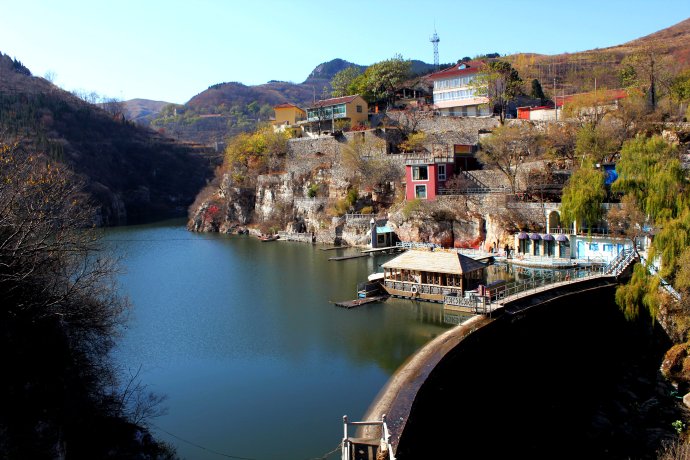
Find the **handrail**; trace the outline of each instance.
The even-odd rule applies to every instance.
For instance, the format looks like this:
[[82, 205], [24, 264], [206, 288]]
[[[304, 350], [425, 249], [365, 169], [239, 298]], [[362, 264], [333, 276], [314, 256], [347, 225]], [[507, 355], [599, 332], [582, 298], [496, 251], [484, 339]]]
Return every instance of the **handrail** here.
[[352, 460], [351, 445], [353, 444], [350, 439], [348, 430], [349, 426], [381, 426], [381, 445], [386, 447], [389, 460], [396, 460], [391, 443], [391, 436], [387, 425], [386, 414], [383, 414], [380, 421], [370, 421], [350, 422], [347, 415], [343, 416], [344, 432], [341, 450], [342, 460]]
[[595, 267], [583, 268], [579, 267], [573, 269], [550, 272], [546, 272], [541, 276], [518, 281], [515, 281], [491, 290], [490, 296], [471, 295], [469, 301], [457, 299], [453, 299], [454, 296], [444, 296], [444, 303], [451, 305], [466, 306], [472, 307], [472, 305], [465, 305], [474, 299], [476, 309], [482, 297], [489, 301], [483, 303], [485, 311], [492, 312], [494, 309], [493, 302], [504, 301], [510, 297], [521, 298], [536, 292], [541, 292], [548, 289], [553, 285], [557, 283], [569, 283], [576, 282], [586, 279], [608, 275], [604, 271], [604, 267]]
[[455, 189], [439, 188], [438, 195], [451, 196], [460, 195], [483, 194], [501, 194], [510, 192], [510, 188], [506, 186], [501, 186], [499, 187], [471, 187], [460, 189]]
[[658, 275], [658, 271], [654, 265], [641, 255], [640, 254], [640, 259], [646, 266], [649, 273], [660, 278], [662, 288], [663, 288], [678, 301], [680, 301], [682, 297], [680, 293], [675, 290], [665, 279]]

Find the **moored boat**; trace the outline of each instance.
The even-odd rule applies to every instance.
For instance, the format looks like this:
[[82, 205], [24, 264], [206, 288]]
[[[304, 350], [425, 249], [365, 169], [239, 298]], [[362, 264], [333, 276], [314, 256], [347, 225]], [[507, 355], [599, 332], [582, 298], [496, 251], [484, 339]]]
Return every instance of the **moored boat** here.
[[274, 241], [280, 238], [279, 237], [278, 235], [262, 235], [258, 238], [263, 242]]

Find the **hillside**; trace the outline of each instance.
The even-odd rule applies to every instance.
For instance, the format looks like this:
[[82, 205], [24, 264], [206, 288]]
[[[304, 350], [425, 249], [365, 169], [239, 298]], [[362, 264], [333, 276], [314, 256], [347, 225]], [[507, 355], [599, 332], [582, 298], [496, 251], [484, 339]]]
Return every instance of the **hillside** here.
[[[176, 112], [161, 113], [152, 121], [152, 126], [176, 138], [208, 145], [224, 142], [227, 137], [242, 132], [254, 129], [258, 122], [268, 121], [273, 115], [272, 106], [287, 102], [304, 107], [326, 96], [330, 88], [330, 81], [336, 73], [353, 65], [363, 71], [366, 67], [337, 58], [317, 65], [303, 83], [296, 83], [273, 80], [265, 84], [248, 86], [238, 82], [226, 82], [213, 85], [190, 99], [184, 106], [180, 106]], [[421, 74], [432, 71], [434, 66], [414, 59], [411, 68], [413, 74]]]
[[124, 109], [124, 114], [126, 119], [141, 125], [148, 126], [151, 120], [157, 116], [165, 106], [169, 104], [168, 102], [143, 99], [138, 98], [122, 102]]
[[12, 138], [17, 137], [51, 159], [66, 165], [77, 174], [84, 183], [86, 190], [100, 207], [101, 224], [117, 225], [182, 214], [212, 172], [212, 157], [199, 148], [167, 139], [150, 130], [125, 121], [122, 117], [113, 117], [100, 108], [87, 103], [41, 78], [35, 77], [19, 63], [0, 53], [0, 134]]
[[651, 34], [619, 45], [574, 53], [566, 53], [555, 55], [543, 55], [528, 53], [522, 53], [504, 57], [517, 68], [523, 80], [528, 82], [535, 78], [541, 81], [547, 95], [552, 96], [555, 83], [557, 93], [575, 93], [593, 90], [595, 76], [599, 87], [616, 88], [623, 86], [620, 76], [620, 72], [625, 63], [637, 56], [647, 55], [651, 52], [662, 69], [677, 70], [690, 67], [690, 17], [674, 25]]
[[[334, 59], [316, 66], [303, 83], [299, 84], [274, 80], [265, 84], [249, 86], [238, 82], [229, 82], [213, 85], [195, 96], [175, 112], [160, 113], [152, 123], [153, 127], [176, 138], [208, 145], [225, 142], [226, 137], [254, 129], [258, 123], [268, 121], [273, 115], [272, 106], [287, 102], [304, 107], [328, 94], [330, 87], [330, 81], [336, 73], [352, 65], [363, 70], [367, 68], [341, 59]], [[434, 66], [418, 61], [412, 61], [412, 69], [414, 73], [427, 71]]]

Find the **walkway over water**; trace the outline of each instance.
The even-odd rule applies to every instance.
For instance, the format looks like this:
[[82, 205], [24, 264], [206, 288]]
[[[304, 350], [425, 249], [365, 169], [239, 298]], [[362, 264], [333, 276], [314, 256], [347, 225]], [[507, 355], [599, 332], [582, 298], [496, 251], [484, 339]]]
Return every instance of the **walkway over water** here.
[[[397, 451], [399, 441], [411, 412], [411, 408], [420, 389], [437, 365], [468, 336], [502, 317], [524, 314], [533, 307], [567, 296], [608, 287], [617, 284], [617, 278], [638, 259], [638, 255], [634, 250], [623, 252], [607, 266], [587, 269], [574, 269], [562, 272], [507, 285], [500, 291], [484, 297], [476, 296], [467, 300], [473, 302], [478, 311], [484, 309], [484, 314], [475, 316], [456, 327], [437, 337], [419, 351], [400, 369], [394, 374], [366, 414], [365, 420], [381, 420], [385, 414], [387, 431], [392, 453]], [[376, 428], [366, 427], [361, 435], [368, 438], [380, 436]]]

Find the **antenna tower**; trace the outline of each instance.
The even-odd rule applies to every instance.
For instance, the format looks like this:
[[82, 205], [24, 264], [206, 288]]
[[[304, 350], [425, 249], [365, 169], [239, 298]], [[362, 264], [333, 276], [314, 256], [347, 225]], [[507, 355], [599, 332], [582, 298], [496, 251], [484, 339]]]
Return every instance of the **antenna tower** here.
[[440, 41], [440, 39], [434, 28], [434, 34], [430, 37], [430, 41], [433, 45], [434, 53], [434, 65], [437, 71], [439, 68], [439, 63], [438, 44]]

